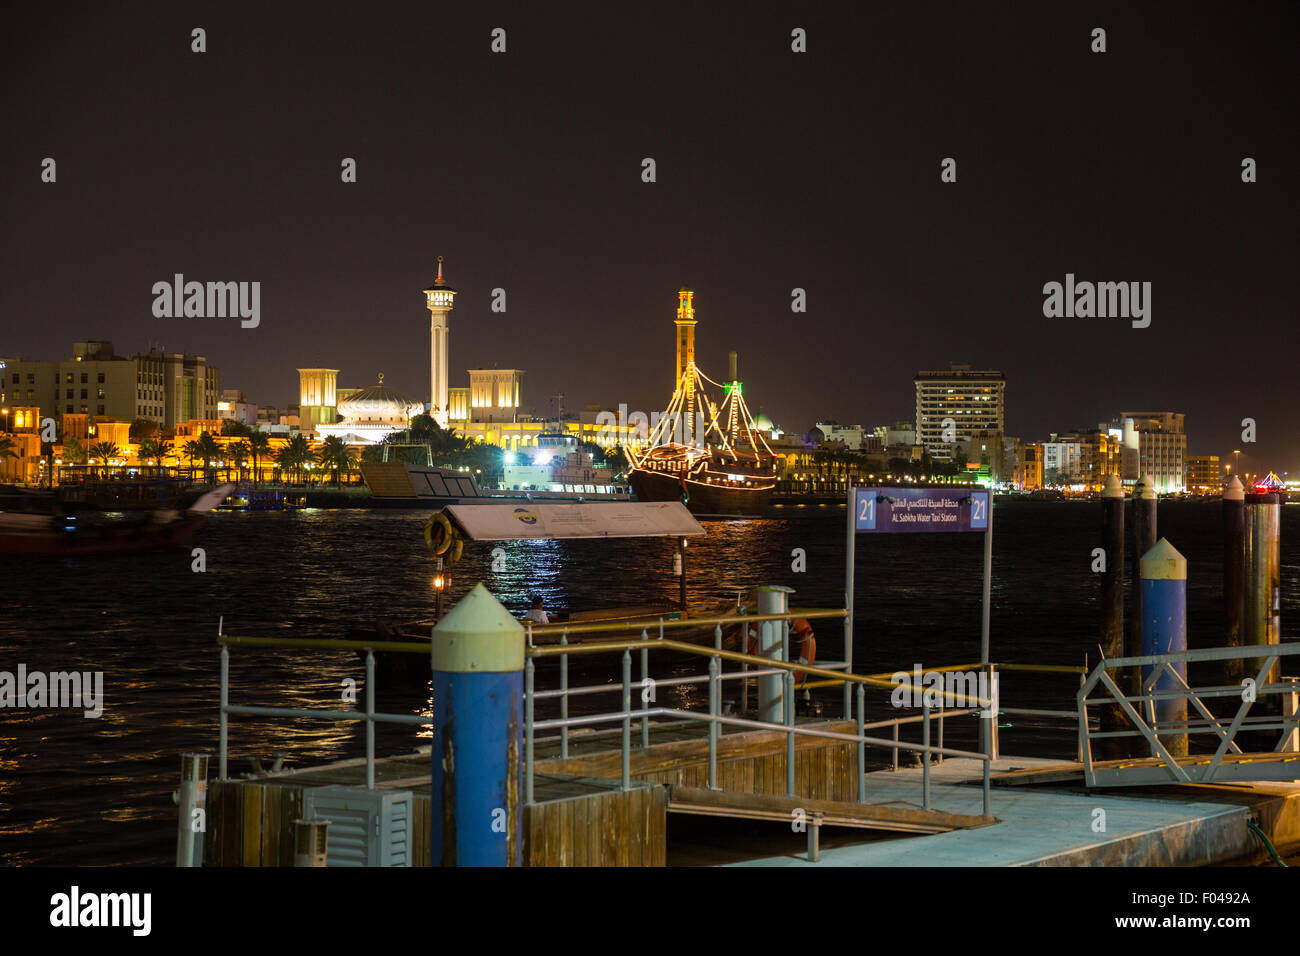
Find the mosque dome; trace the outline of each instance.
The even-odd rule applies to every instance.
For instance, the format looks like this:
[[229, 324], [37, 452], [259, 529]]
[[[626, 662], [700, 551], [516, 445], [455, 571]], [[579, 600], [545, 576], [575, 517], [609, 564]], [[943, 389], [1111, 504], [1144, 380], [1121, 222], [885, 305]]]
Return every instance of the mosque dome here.
[[338, 414], [350, 425], [373, 424], [395, 425], [404, 429], [412, 417], [424, 412], [424, 404], [414, 400], [392, 388], [384, 385], [382, 372], [376, 384], [339, 401], [337, 407]]
[[753, 419], [753, 426], [755, 430], [766, 432], [772, 431], [775, 426], [769, 417], [761, 412]]

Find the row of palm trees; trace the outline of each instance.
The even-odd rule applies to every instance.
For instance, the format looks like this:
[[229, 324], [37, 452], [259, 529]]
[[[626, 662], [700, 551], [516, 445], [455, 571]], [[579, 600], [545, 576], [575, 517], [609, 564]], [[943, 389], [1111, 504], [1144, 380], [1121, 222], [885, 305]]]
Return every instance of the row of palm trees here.
[[[278, 471], [291, 483], [301, 483], [309, 465], [328, 471], [336, 485], [357, 466], [357, 460], [339, 436], [329, 436], [315, 452], [304, 436], [296, 435], [284, 446], [273, 452], [270, 436], [262, 432], [255, 432], [223, 448], [206, 430], [198, 438], [187, 440], [177, 450], [172, 443], [159, 437], [144, 438], [140, 443], [138, 457], [143, 465], [161, 466], [164, 459], [171, 455], [184, 456], [192, 474], [196, 461], [201, 463], [207, 481], [214, 482], [217, 470], [213, 462], [223, 461], [227, 479], [235, 469], [241, 481], [245, 477], [247, 464], [251, 462], [251, 478], [256, 485], [263, 460], [273, 460]], [[74, 439], [69, 439], [64, 448], [63, 460], [70, 464], [80, 464], [88, 460], [106, 467], [110, 459], [125, 457], [119, 447], [112, 442], [99, 442], [85, 449]]]

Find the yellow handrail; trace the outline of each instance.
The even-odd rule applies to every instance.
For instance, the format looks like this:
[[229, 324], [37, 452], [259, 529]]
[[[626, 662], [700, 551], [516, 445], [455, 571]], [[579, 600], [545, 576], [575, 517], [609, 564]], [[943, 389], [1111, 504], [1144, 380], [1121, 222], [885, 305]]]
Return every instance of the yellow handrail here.
[[580, 623], [572, 624], [557, 623], [544, 625], [536, 624], [532, 626], [532, 634], [539, 635], [590, 633], [605, 633], [656, 628], [662, 625], [666, 629], [696, 627], [708, 625], [723, 625], [757, 623], [803, 618], [812, 619], [845, 618], [848, 612], [844, 609], [804, 609], [776, 614], [734, 615], [711, 617], [677, 618], [648, 618], [643, 620], [584, 624]]

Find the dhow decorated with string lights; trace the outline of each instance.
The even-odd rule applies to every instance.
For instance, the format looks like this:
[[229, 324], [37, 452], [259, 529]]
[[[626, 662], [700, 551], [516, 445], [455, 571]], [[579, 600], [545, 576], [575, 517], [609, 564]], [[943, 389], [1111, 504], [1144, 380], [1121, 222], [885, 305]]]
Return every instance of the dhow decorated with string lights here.
[[[674, 391], [667, 408], [650, 432], [647, 450], [626, 449], [630, 464], [629, 483], [640, 501], [682, 500], [695, 516], [732, 518], [761, 517], [775, 486], [777, 460], [760, 431], [756, 430], [737, 376], [735, 351], [730, 354], [730, 379], [726, 384], [714, 381], [700, 371], [695, 361], [693, 290], [684, 287], [679, 291], [676, 324], [677, 371]], [[715, 403], [705, 386], [722, 390], [722, 400]]]

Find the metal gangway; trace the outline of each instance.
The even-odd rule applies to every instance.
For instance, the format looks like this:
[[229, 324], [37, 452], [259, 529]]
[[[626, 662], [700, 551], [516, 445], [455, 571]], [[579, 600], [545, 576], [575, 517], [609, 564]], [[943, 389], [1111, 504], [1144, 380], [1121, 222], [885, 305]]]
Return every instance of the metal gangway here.
[[[1197, 784], [1276, 780], [1300, 780], [1300, 680], [1292, 678], [1269, 679], [1279, 661], [1300, 655], [1300, 643], [1199, 649], [1105, 660], [1096, 665], [1078, 691], [1079, 742], [1084, 779], [1089, 787], [1145, 786], [1164, 784]], [[1177, 670], [1177, 664], [1243, 661], [1248, 679], [1238, 683], [1192, 688]], [[1149, 756], [1106, 760], [1094, 759], [1093, 742], [1109, 738], [1140, 738], [1149, 750]], [[1104, 730], [1090, 728], [1088, 710], [1118, 704], [1132, 729]], [[1238, 742], [1242, 734], [1264, 735], [1274, 731], [1280, 732], [1271, 752], [1245, 752]], [[1175, 743], [1185, 736], [1188, 745], [1195, 736], [1217, 737], [1214, 752], [1182, 755]], [[1186, 717], [1158, 718], [1162, 703], [1181, 700], [1190, 705]], [[1112, 672], [1143, 668], [1137, 693], [1126, 693], [1120, 687], [1132, 674], [1115, 677]], [[1261, 700], [1280, 698], [1279, 713], [1251, 713]], [[1214, 714], [1209, 703], [1229, 702], [1236, 698], [1238, 705]]]

